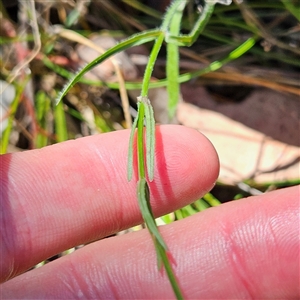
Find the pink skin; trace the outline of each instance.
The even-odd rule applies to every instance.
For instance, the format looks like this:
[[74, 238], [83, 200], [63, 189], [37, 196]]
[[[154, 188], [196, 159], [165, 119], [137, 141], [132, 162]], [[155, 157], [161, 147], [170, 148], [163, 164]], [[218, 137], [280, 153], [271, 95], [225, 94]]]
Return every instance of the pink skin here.
[[[84, 138], [37, 150], [1, 156], [1, 263], [0, 272], [2, 283], [0, 293], [2, 299], [70, 299], [82, 297], [88, 299], [170, 299], [174, 298], [168, 279], [157, 270], [155, 252], [149, 233], [145, 230], [98, 241], [90, 244], [72, 254], [59, 259], [38, 269], [20, 274], [40, 261], [76, 245], [87, 243], [142, 222], [138, 207], [135, 188], [136, 176], [129, 184], [126, 179], [127, 148], [129, 131], [120, 131], [112, 133]], [[186, 299], [299, 299], [299, 187], [293, 187], [225, 204], [161, 228], [162, 233], [176, 262], [174, 269]], [[217, 155], [209, 141], [196, 131], [182, 126], [157, 126], [156, 167], [155, 179], [150, 186], [152, 196], [151, 203], [156, 216], [172, 211], [193, 201], [212, 188], [218, 175], [219, 167]]]

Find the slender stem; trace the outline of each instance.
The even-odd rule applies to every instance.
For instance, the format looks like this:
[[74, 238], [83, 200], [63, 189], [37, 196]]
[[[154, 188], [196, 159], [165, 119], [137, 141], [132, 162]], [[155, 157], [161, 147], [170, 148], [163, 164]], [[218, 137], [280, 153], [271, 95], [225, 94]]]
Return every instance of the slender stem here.
[[[157, 38], [150, 55], [148, 63], [145, 70], [142, 87], [141, 94], [141, 99], [148, 98], [148, 93], [150, 81], [155, 63], [162, 44], [165, 36], [162, 31]], [[145, 172], [144, 151], [144, 136], [143, 132], [145, 112], [145, 105], [149, 105], [141, 100], [138, 113], [139, 114], [138, 127], [138, 161], [139, 179], [145, 178]], [[153, 169], [154, 163], [154, 149], [153, 152], [153, 159], [148, 159], [153, 166], [147, 166], [148, 170]], [[155, 127], [152, 132], [150, 131], [145, 134], [152, 134], [152, 139], [155, 139]], [[145, 117], [154, 117], [149, 114]], [[150, 178], [151, 181], [154, 178]], [[149, 119], [148, 122], [149, 125]]]
[[[183, 0], [174, 0], [164, 16], [164, 20], [161, 26], [161, 30], [163, 31], [167, 31], [171, 21], [173, 17], [177, 10], [178, 6], [182, 4]], [[187, 0], [184, 0], [184, 2], [187, 2]]]
[[56, 100], [56, 105], [61, 100], [75, 83], [77, 83], [84, 74], [113, 55], [130, 47], [140, 45], [153, 40], [161, 35], [161, 32], [158, 30], [150, 30], [145, 32], [135, 35], [123, 41], [111, 48], [91, 62], [73, 76], [65, 86], [58, 96]]
[[214, 3], [206, 3], [206, 4], [203, 11], [192, 30], [190, 34], [186, 35], [179, 36], [168, 35], [166, 39], [168, 43], [169, 42], [173, 42], [173, 43], [177, 41], [178, 45], [183, 46], [190, 46], [196, 41], [198, 37], [205, 27], [211, 16], [214, 10]]
[[[245, 53], [255, 45], [257, 37], [252, 37], [248, 39], [238, 47], [231, 52], [225, 58], [218, 61], [215, 61], [206, 67], [198, 71], [183, 74], [178, 77], [178, 82], [181, 83], [189, 81], [189, 80], [220, 69], [221, 67], [231, 61], [236, 59]], [[151, 88], [156, 88], [164, 86], [168, 83], [166, 79], [162, 79], [155, 82], [151, 83]]]
[[[171, 121], [175, 114], [177, 106], [179, 100], [180, 88], [178, 81], [179, 73], [179, 46], [175, 43], [167, 43], [167, 54], [166, 73], [168, 81], [167, 87], [168, 97], [168, 111], [169, 119]], [[180, 5], [178, 6], [176, 11], [174, 14], [169, 27], [170, 34], [176, 36], [180, 33], [180, 25], [182, 21], [182, 15], [186, 4], [186, 0]]]
[[147, 97], [149, 86], [150, 81], [152, 73], [154, 66], [156, 60], [165, 36], [163, 32], [162, 31], [156, 40], [156, 41], [151, 52], [147, 66], [144, 74], [142, 87], [141, 96], [143, 97]]
[[172, 269], [167, 253], [161, 244], [156, 241], [155, 242], [157, 251], [159, 252], [161, 258], [164, 263], [164, 266], [168, 277], [172, 287], [174, 293], [176, 297], [176, 299], [184, 299], [176, 277]]

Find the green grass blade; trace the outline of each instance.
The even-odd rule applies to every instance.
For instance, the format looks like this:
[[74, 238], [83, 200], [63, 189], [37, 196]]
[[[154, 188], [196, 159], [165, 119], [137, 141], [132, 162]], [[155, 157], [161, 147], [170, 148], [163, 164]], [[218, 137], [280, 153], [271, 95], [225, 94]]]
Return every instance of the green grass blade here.
[[22, 86], [16, 85], [16, 93], [13, 102], [11, 103], [10, 110], [10, 116], [9, 114], [7, 125], [5, 129], [2, 134], [0, 146], [0, 154], [4, 154], [7, 152], [7, 148], [9, 144], [10, 135], [13, 128], [13, 123], [15, 114], [19, 105], [21, 96], [28, 80], [28, 78], [26, 78], [26, 79]]
[[59, 102], [54, 108], [55, 116], [55, 128], [56, 130], [57, 142], [62, 142], [67, 140], [68, 138], [68, 132], [66, 122], [65, 114], [63, 106], [64, 105], [63, 102]]
[[190, 205], [188, 205], [176, 211], [175, 212], [176, 217], [177, 219], [178, 220], [188, 217], [198, 212]]
[[77, 23], [80, 17], [80, 11], [76, 8], [72, 10], [67, 17], [65, 21], [65, 25], [67, 28], [72, 26], [73, 24]]
[[212, 205], [212, 207], [221, 205], [221, 202], [215, 197], [210, 193], [208, 193], [204, 195], [203, 198], [211, 207]]
[[145, 177], [145, 173], [144, 152], [144, 124], [145, 108], [145, 104], [142, 102], [140, 102], [138, 113], [137, 133], [137, 146], [138, 166], [138, 178], [140, 179], [144, 179]]
[[178, 283], [172, 268], [169, 258], [167, 254], [168, 248], [161, 235], [155, 222], [154, 218], [150, 204], [150, 194], [148, 185], [146, 180], [147, 179], [143, 178], [138, 181], [137, 186], [137, 195], [140, 209], [141, 213], [153, 240], [156, 251], [157, 257], [158, 269], [163, 264], [172, 287], [177, 299], [184, 299], [182, 294]]
[[174, 213], [173, 212], [168, 214], [167, 214], [161, 217], [161, 220], [166, 224], [172, 223], [174, 221], [175, 217]]
[[[41, 91], [38, 91], [35, 97], [35, 106], [36, 116], [39, 126], [46, 131], [47, 129], [47, 116], [50, 111], [51, 101], [49, 97], [48, 97], [46, 93], [40, 90]], [[35, 143], [36, 147], [39, 148], [45, 147], [48, 143], [48, 137], [44, 134], [38, 132]]]
[[[169, 30], [168, 29], [171, 23], [172, 19], [174, 16], [179, 6], [182, 5], [182, 0], [173, 0], [171, 4], [167, 11], [166, 12], [164, 16], [164, 18], [163, 22], [161, 26], [161, 30], [165, 32]], [[186, 2], [186, 0], [183, 1]]]
[[[135, 129], [136, 129], [139, 117], [139, 115], [138, 113], [133, 123], [131, 130], [129, 142], [128, 155], [127, 173], [127, 177], [128, 181], [131, 181], [133, 172], [133, 153], [134, 139]], [[138, 111], [139, 109], [139, 103], [138, 101], [137, 105]]]
[[141, 95], [143, 97], [147, 97], [148, 93], [149, 85], [152, 74], [153, 69], [159, 52], [163, 42], [165, 36], [163, 32], [160, 32], [152, 49], [145, 71], [143, 78], [143, 82], [142, 86]]
[[99, 131], [104, 133], [105, 132], [109, 132], [113, 131], [113, 128], [109, 126], [108, 122], [106, 120], [102, 115], [103, 114], [98, 113], [94, 113], [94, 121], [96, 126]]
[[175, 295], [177, 300], [182, 299], [184, 299], [183, 295], [179, 286], [179, 285], [178, 281], [173, 271], [170, 261], [168, 257], [167, 252], [159, 243], [155, 243], [156, 250], [159, 255], [160, 259], [164, 265], [166, 272], [170, 282]]
[[[231, 61], [236, 59], [245, 53], [249, 50], [254, 46], [256, 42], [256, 37], [252, 37], [248, 39], [238, 47], [231, 52], [225, 58], [218, 61], [216, 61], [212, 62], [209, 66], [198, 71], [192, 73], [188, 73], [180, 75], [178, 80], [181, 83], [185, 82], [189, 80], [203, 75], [219, 69], [224, 65]], [[154, 84], [158, 87], [164, 82], [159, 83], [159, 81]]]
[[162, 33], [158, 30], [150, 30], [135, 35], [123, 41], [111, 48], [91, 62], [74, 75], [74, 77], [67, 83], [58, 96], [56, 100], [56, 103], [60, 102], [61, 100], [71, 88], [75, 83], [77, 83], [84, 74], [92, 69], [99, 64], [113, 55], [126, 49], [130, 47], [140, 45], [155, 39], [155, 38]]
[[198, 37], [205, 27], [211, 16], [214, 10], [214, 3], [208, 3], [206, 2], [202, 13], [195, 24], [193, 29], [189, 35], [178, 36], [170, 35], [167, 36], [166, 41], [176, 43], [176, 41], [179, 46], [190, 46], [196, 41]]
[[[174, 117], [179, 99], [180, 87], [178, 82], [179, 70], [179, 56], [178, 45], [174, 43], [167, 43], [167, 58], [166, 71], [167, 77], [168, 107], [168, 112], [170, 121]], [[180, 32], [180, 27], [183, 11], [187, 1], [183, 1], [180, 6], [178, 5], [170, 24], [170, 35], [177, 36]]]
[[167, 246], [162, 237], [155, 222], [155, 221], [150, 204], [150, 195], [149, 188], [147, 182], [145, 178], [143, 178], [138, 181], [137, 186], [137, 195], [140, 209], [144, 220], [146, 224], [148, 229], [151, 234], [159, 244], [163, 249], [167, 250]]
[[[197, 71], [181, 74], [178, 78], [178, 83], [183, 83], [195, 78], [211, 72], [216, 70], [220, 68], [224, 65], [233, 60], [236, 59], [244, 54], [248, 51], [255, 45], [257, 37], [251, 37], [244, 42], [231, 52], [231, 54], [220, 60], [216, 62], [218, 63], [213, 62], [205, 68]], [[57, 65], [56, 65], [51, 62], [46, 58], [43, 58], [43, 62], [51, 69], [62, 76], [66, 78], [71, 78], [72, 74]], [[110, 88], [114, 89], [118, 89], [119, 87], [118, 83], [104, 83], [100, 81], [95, 81], [89, 80], [82, 78], [80, 82], [97, 86], [101, 86], [106, 85]], [[270, 59], [277, 59], [293, 66], [299, 67], [300, 63], [296, 60], [281, 58], [269, 52]], [[162, 79], [157, 81], [149, 83], [149, 88], [154, 88], [165, 87], [167, 84], [167, 79]], [[126, 89], [130, 90], [135, 89], [142, 89], [142, 82], [125, 82]], [[252, 49], [253, 53], [260, 55], [264, 55], [264, 53], [260, 52], [259, 49]]]
[[197, 200], [193, 203], [196, 208], [198, 212], [200, 212], [210, 207], [212, 207], [203, 199], [199, 199]]
[[145, 103], [145, 109], [146, 131], [146, 151], [147, 172], [150, 183], [154, 178], [154, 171], [155, 149], [155, 122], [153, 110], [152, 106], [148, 98], [143, 98], [143, 100], [139, 100]]
[[293, 1], [287, 0], [281, 0], [281, 1], [289, 12], [300, 22], [300, 8], [299, 3], [298, 1], [298, 6], [294, 6], [292, 2]]

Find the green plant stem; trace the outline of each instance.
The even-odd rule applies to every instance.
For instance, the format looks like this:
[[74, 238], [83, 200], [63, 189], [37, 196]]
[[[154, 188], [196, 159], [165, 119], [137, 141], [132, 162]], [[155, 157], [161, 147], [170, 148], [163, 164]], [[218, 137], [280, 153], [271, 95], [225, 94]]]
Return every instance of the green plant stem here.
[[170, 35], [166, 37], [166, 41], [169, 42], [177, 42], [179, 46], [190, 46], [196, 41], [198, 37], [205, 27], [212, 14], [213, 13], [215, 4], [210, 3], [206, 3], [206, 4], [201, 15], [198, 19], [193, 29], [189, 35], [180, 36], [176, 36]]
[[[174, 0], [166, 13], [162, 25], [160, 29], [144, 32], [131, 37], [108, 50], [103, 54], [87, 65], [74, 76], [62, 91], [57, 101], [59, 102], [62, 98], [77, 81], [87, 72], [111, 56], [132, 46], [139, 45], [150, 41], [155, 40], [144, 75], [140, 97], [138, 97], [138, 116], [134, 122], [129, 142], [128, 161], [128, 179], [132, 179], [133, 161], [133, 151], [136, 151], [137, 155], [138, 170], [137, 193], [138, 201], [142, 215], [154, 243], [157, 255], [159, 265], [163, 264], [177, 299], [184, 299], [173, 271], [167, 253], [168, 249], [157, 227], [151, 207], [150, 202], [150, 194], [148, 181], [152, 181], [154, 171], [155, 127], [155, 123], [151, 105], [148, 96], [149, 87], [166, 86], [166, 79], [150, 84], [152, 74], [155, 62], [164, 40], [168, 43], [173, 43], [177, 45], [173, 50], [173, 54], [177, 55], [178, 60], [178, 45], [191, 45], [197, 38], [204, 28], [213, 12], [214, 4], [210, 4], [206, 3], [202, 14], [197, 21], [193, 29], [189, 35], [178, 36], [180, 26], [176, 23], [181, 23], [182, 10], [186, 2], [186, 0], [183, 4], [182, 0]], [[186, 81], [190, 79], [216, 70], [220, 68], [225, 64], [239, 57], [252, 48], [256, 41], [256, 36], [249, 39], [230, 53], [222, 60], [215, 61], [205, 68], [196, 72], [184, 74], [176, 78], [176, 84]], [[136, 148], [133, 141], [136, 127], [137, 127], [137, 139]], [[175, 67], [178, 69], [178, 61]]]
[[[146, 119], [146, 165], [148, 173], [148, 180], [152, 182], [154, 172], [155, 138], [155, 122], [151, 105], [148, 96], [149, 85], [155, 63], [165, 37], [164, 30], [160, 34], [157, 38], [151, 52], [144, 74], [141, 94], [138, 98], [137, 144], [138, 168], [137, 197], [141, 212], [150, 234], [153, 240], [157, 256], [158, 265], [159, 269], [162, 263], [163, 264], [168, 276], [170, 282], [177, 299], [183, 299], [180, 289], [167, 255], [167, 247], [157, 227], [152, 211], [150, 203], [150, 193], [147, 181], [145, 177], [145, 163], [144, 122]], [[171, 19], [172, 15], [169, 11], [176, 10], [179, 1], [174, 1], [178, 3], [173, 4], [166, 15], [162, 28], [166, 29]], [[132, 152], [132, 143], [130, 140], [129, 149], [129, 153]], [[128, 166], [128, 169], [132, 169], [134, 166]]]
[[66, 123], [65, 112], [63, 106], [64, 105], [63, 102], [59, 102], [58, 105], [55, 106], [55, 126], [56, 130], [57, 142], [62, 142], [67, 140], [68, 138], [67, 124]]
[[57, 105], [75, 83], [77, 83], [84, 74], [113, 55], [126, 49], [130, 47], [139, 45], [153, 40], [162, 33], [158, 30], [148, 30], [150, 31], [140, 33], [133, 36], [121, 42], [115, 46], [111, 48], [104, 53], [88, 64], [73, 76], [68, 83], [62, 90], [59, 94], [56, 100]]
[[[235, 49], [227, 56], [223, 59], [216, 62], [212, 62], [210, 65], [205, 68], [198, 71], [187, 73], [181, 74], [178, 78], [178, 83], [183, 83], [188, 81], [191, 79], [198, 77], [216, 70], [220, 68], [225, 64], [239, 57], [245, 53], [252, 48], [255, 44], [257, 37], [251, 37], [244, 42]], [[70, 79], [69, 85], [68, 83], [60, 94], [56, 102], [59, 102], [62, 98], [70, 89], [75, 83], [79, 81], [83, 83], [96, 85], [97, 86], [101, 86], [106, 85], [113, 89], [119, 89], [119, 83], [106, 83], [99, 81], [94, 81], [80, 78], [89, 70], [104, 61], [107, 57], [100, 60], [100, 56], [96, 64], [93, 62], [90, 63], [94, 65], [87, 70], [83, 69], [75, 76], [70, 73], [64, 69], [52, 63], [48, 58], [44, 57], [43, 62], [51, 69], [62, 76]], [[149, 83], [147, 88], [155, 88], [162, 87], [166, 86], [168, 82], [167, 79], [162, 79], [157, 81]], [[142, 84], [139, 82], [125, 82], [126, 89], [137, 89], [142, 88]], [[161, 34], [161, 32], [157, 32], [160, 34], [153, 35], [152, 39]], [[117, 53], [119, 51], [115, 51], [113, 54]]]
[[171, 4], [171, 5], [166, 12], [164, 16], [163, 22], [160, 28], [160, 30], [165, 32], [168, 33], [168, 29], [172, 20], [173, 16], [175, 15], [178, 8], [178, 6], [182, 5], [183, 3], [181, 2], [187, 2], [187, 0], [174, 0]]
[[143, 97], [147, 97], [149, 88], [149, 85], [154, 66], [156, 60], [161, 47], [164, 40], [164, 33], [160, 33], [160, 34], [156, 40], [156, 41], [150, 55], [148, 63], [144, 74], [142, 87], [141, 96]]
[[210, 193], [208, 193], [204, 195], [203, 198], [209, 205], [213, 207], [216, 206], [221, 205], [221, 202], [215, 197]]
[[[167, 77], [168, 107], [168, 113], [170, 121], [174, 117], [179, 99], [180, 87], [178, 82], [179, 72], [179, 48], [177, 44], [173, 43], [167, 43], [167, 54], [166, 73]], [[183, 11], [186, 4], [186, 0], [180, 5], [178, 6], [176, 12], [175, 12], [170, 25], [170, 34], [177, 36], [180, 32], [180, 23], [181, 25]]]
[[172, 269], [169, 258], [168, 258], [166, 250], [160, 244], [156, 242], [156, 245], [157, 253], [158, 251], [161, 258], [164, 262], [164, 266], [168, 277], [172, 287], [174, 293], [176, 297], [176, 299], [180, 299], [180, 300], [184, 299], [183, 295], [179, 286], [179, 284], [175, 275]]

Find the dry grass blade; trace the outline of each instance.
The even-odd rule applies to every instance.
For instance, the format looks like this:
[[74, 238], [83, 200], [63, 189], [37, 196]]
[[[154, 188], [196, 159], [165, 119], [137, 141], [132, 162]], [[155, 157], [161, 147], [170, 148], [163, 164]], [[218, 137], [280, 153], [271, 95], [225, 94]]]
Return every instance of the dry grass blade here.
[[[119, 88], [122, 104], [124, 114], [127, 128], [131, 128], [132, 122], [132, 121], [129, 108], [129, 102], [124, 79], [117, 60], [112, 57], [113, 58], [109, 58], [111, 61], [115, 69], [119, 84]], [[105, 50], [88, 39], [81, 35], [71, 30], [63, 29], [59, 29], [58, 34], [62, 37], [63, 37], [72, 41], [74, 41], [91, 48], [98, 52], [100, 53], [98, 54], [102, 54], [106, 51]]]
[[296, 54], [300, 55], [300, 51], [297, 47], [293, 47], [285, 43], [280, 41], [273, 36], [268, 30], [268, 28], [266, 28], [265, 24], [262, 24], [262, 23], [250, 7], [243, 2], [242, 2], [235, 0], [236, 4], [240, 7], [241, 12], [244, 17], [245, 21], [250, 27], [254, 27], [257, 31], [257, 35], [258, 34], [264, 38], [270, 43], [277, 46], [277, 47], [288, 50]]
[[300, 89], [295, 87], [277, 83], [266, 79], [261, 78], [257, 78], [237, 72], [232, 72], [232, 71], [229, 73], [217, 72], [205, 74], [203, 77], [207, 78], [216, 79], [224, 81], [229, 81], [234, 82], [238, 84], [253, 85], [270, 88], [271, 89], [281, 92], [287, 92], [296, 95], [300, 95]]
[[34, 0], [30, 0], [28, 1], [20, 1], [20, 4], [23, 9], [24, 15], [28, 20], [28, 24], [30, 24], [32, 31], [34, 43], [34, 46], [30, 54], [22, 61], [12, 70], [10, 75], [7, 80], [8, 83], [12, 83], [16, 77], [20, 74], [21, 70], [22, 70], [27, 67], [29, 63], [33, 60], [40, 51], [41, 47], [41, 42], [38, 25], [37, 22], [36, 10], [35, 9]]

